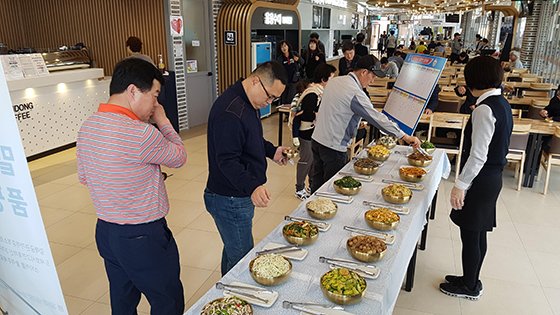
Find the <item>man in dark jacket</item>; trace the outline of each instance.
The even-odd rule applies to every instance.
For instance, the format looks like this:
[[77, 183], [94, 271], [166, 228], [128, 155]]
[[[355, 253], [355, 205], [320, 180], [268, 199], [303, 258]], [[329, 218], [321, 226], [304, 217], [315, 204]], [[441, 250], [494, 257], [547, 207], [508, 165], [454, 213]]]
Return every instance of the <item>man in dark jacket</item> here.
[[365, 35], [363, 33], [359, 33], [356, 37], [355, 52], [358, 57], [360, 57], [365, 56], [369, 54], [369, 48], [362, 44], [365, 39]]
[[339, 60], [339, 75], [346, 75], [350, 72], [352, 72], [355, 67], [357, 63], [359, 58], [355, 52], [355, 46], [350, 42], [348, 41], [343, 44], [342, 49], [344, 57]]
[[277, 99], [282, 93], [288, 80], [284, 67], [276, 61], [270, 61], [262, 64], [247, 78], [236, 83], [225, 91], [215, 102], [209, 114], [207, 138], [209, 174], [204, 196], [205, 205], [214, 220], [224, 244], [222, 255], [221, 270], [223, 276], [243, 257], [253, 248], [252, 223], [255, 207], [267, 207], [272, 196], [266, 187], [267, 157], [284, 166], [286, 160], [283, 156], [284, 147], [276, 147], [263, 138], [263, 130], [258, 110]]

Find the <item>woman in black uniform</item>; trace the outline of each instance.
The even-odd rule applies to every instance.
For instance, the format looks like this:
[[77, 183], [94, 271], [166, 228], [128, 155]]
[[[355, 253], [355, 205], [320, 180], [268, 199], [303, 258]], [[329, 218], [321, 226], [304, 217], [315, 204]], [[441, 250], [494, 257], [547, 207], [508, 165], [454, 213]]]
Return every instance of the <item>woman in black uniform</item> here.
[[511, 106], [502, 95], [500, 88], [503, 78], [503, 70], [497, 60], [488, 56], [483, 56], [472, 59], [464, 69], [466, 83], [473, 96], [477, 97], [476, 106], [465, 128], [461, 172], [451, 192], [451, 204], [453, 209], [450, 215], [453, 222], [460, 227], [462, 246], [462, 258], [463, 276], [445, 275], [445, 283], [440, 284], [440, 289], [443, 293], [453, 296], [476, 300], [480, 297], [483, 288], [479, 278], [482, 265], [487, 248], [487, 232], [492, 231], [496, 224], [496, 202], [502, 187], [502, 171], [507, 162], [506, 157], [513, 125]]

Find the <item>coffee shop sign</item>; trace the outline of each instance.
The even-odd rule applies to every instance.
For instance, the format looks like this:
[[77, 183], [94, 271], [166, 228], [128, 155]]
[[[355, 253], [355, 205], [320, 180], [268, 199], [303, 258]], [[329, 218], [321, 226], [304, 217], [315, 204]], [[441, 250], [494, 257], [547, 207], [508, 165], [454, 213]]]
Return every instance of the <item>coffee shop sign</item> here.
[[347, 8], [348, 6], [348, 2], [345, 0], [311, 0], [312, 3], [320, 5], [330, 5], [343, 8]]
[[283, 16], [283, 15], [279, 13], [269, 12], [265, 12], [264, 15], [264, 24], [267, 25], [292, 25], [293, 23], [293, 17], [291, 16]]

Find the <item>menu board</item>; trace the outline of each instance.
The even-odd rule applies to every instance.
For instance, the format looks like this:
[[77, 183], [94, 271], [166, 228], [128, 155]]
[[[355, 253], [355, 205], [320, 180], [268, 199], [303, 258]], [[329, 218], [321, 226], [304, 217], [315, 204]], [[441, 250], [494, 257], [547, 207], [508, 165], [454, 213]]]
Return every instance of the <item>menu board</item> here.
[[41, 54], [37, 53], [33, 54], [17, 54], [0, 56], [5, 75], [7, 80], [14, 80], [44, 76], [49, 74], [47, 67]]
[[445, 66], [447, 59], [445, 58], [421, 54], [408, 54], [391, 93], [390, 93], [383, 111], [387, 116], [397, 123], [402, 130], [409, 135], [412, 135], [435, 87]]

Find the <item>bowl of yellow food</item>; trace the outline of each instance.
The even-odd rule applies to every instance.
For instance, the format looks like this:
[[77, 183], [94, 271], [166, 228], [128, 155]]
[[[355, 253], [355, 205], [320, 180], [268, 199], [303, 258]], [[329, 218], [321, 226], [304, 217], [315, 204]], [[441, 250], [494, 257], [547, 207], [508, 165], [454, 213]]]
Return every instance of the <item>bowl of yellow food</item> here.
[[391, 151], [384, 146], [382, 145], [375, 145], [369, 148], [368, 149], [368, 156], [373, 159], [377, 161], [381, 161], [381, 162], [385, 161], [389, 158]]
[[375, 229], [384, 231], [391, 230], [395, 229], [400, 221], [399, 215], [392, 211], [386, 208], [375, 208], [365, 212], [364, 217], [367, 224], [371, 227]]
[[332, 302], [341, 305], [355, 304], [361, 301], [367, 287], [365, 279], [358, 274], [345, 268], [335, 268], [325, 273], [321, 278], [321, 289], [326, 298]]
[[409, 202], [412, 197], [412, 191], [408, 188], [401, 184], [390, 184], [382, 189], [382, 195], [384, 200], [390, 203], [397, 204], [404, 204]]

